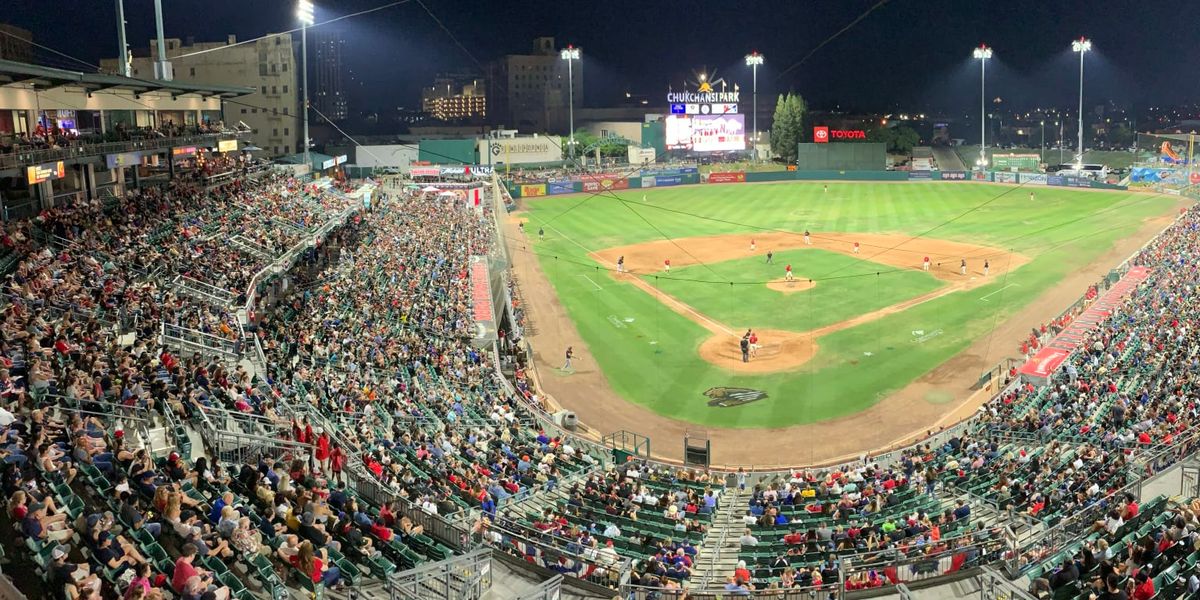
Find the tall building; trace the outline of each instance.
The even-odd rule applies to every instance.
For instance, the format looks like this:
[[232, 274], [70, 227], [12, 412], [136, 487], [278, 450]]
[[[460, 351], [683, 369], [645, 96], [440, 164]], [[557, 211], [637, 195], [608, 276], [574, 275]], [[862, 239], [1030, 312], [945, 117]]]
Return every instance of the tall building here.
[[[167, 58], [173, 63], [174, 79], [187, 82], [252, 87], [258, 92], [224, 103], [223, 120], [228, 126], [236, 126], [240, 121], [252, 130], [251, 141], [263, 150], [264, 155], [271, 157], [297, 152], [302, 131], [296, 52], [290, 34], [274, 34], [252, 43], [236, 45], [236, 37], [230, 34], [225, 41], [195, 43], [189, 38], [186, 44], [177, 38], [165, 39]], [[134, 49], [131, 74], [135, 78], [154, 79], [153, 63], [157, 58], [157, 43], [152, 39], [148, 49]], [[101, 66], [106, 72], [118, 72], [118, 59], [102, 59]]]
[[331, 121], [341, 121], [348, 117], [348, 104], [343, 83], [343, 55], [346, 41], [338, 29], [322, 29], [309, 30], [315, 44], [314, 56], [315, 60], [315, 80], [310, 97], [312, 106]]
[[0, 59], [25, 63], [33, 63], [32, 33], [28, 30], [8, 24], [0, 23]]
[[436, 77], [432, 85], [422, 89], [422, 112], [436, 119], [444, 121], [483, 121], [487, 116], [487, 95], [484, 83], [480, 78], [467, 74], [443, 74]]
[[[560, 57], [560, 51], [552, 37], [535, 38], [531, 54], [507, 55], [492, 62], [488, 67], [489, 118], [494, 123], [527, 132], [566, 134], [569, 128], [569, 101], [570, 97], [568, 63]], [[573, 66], [574, 105], [577, 109], [583, 102], [583, 84], [582, 61], [575, 60]]]

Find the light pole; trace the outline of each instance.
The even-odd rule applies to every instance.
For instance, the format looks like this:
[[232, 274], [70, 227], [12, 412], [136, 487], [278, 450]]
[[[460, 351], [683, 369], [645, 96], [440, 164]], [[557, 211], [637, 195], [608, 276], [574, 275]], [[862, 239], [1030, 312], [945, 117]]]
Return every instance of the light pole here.
[[1079, 95], [1078, 154], [1076, 161], [1077, 169], [1081, 168], [1084, 154], [1083, 121], [1083, 79], [1084, 55], [1091, 50], [1092, 45], [1090, 40], [1083, 37], [1072, 42], [1072, 50], [1080, 55]]
[[986, 95], [985, 91], [986, 71], [986, 61], [992, 58], [993, 54], [992, 49], [984, 44], [973, 50], [973, 58], [980, 60], [981, 70], [981, 130], [980, 157], [978, 163], [981, 170], [987, 165], [985, 137], [986, 135]]
[[757, 121], [757, 67], [763, 64], [764, 60], [762, 55], [755, 51], [750, 54], [745, 56], [745, 64], [752, 68], [752, 79], [753, 83], [752, 92], [753, 135], [752, 148], [752, 158], [757, 159], [757, 144], [758, 140]]
[[1041, 135], [1040, 158], [1040, 162], [1044, 164], [1045, 162], [1045, 121], [1041, 119], [1040, 123]]
[[560, 54], [562, 60], [566, 61], [568, 65], [569, 85], [569, 155], [573, 162], [575, 156], [575, 148], [573, 118], [573, 62], [579, 60], [581, 56], [580, 50], [569, 44], [567, 48], [562, 50]]
[[303, 119], [303, 140], [302, 138], [304, 163], [311, 168], [309, 144], [309, 115], [307, 73], [306, 30], [315, 23], [314, 12], [314, 6], [310, 0], [299, 0], [296, 15], [302, 26], [302, 48], [301, 53], [302, 57]]

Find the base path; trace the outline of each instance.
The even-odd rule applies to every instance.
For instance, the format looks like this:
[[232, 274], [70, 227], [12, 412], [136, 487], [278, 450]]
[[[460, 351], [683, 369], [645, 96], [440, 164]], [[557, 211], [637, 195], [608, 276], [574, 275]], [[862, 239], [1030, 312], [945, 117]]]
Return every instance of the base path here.
[[[772, 233], [765, 235], [737, 234], [684, 238], [623, 246], [591, 253], [592, 258], [614, 268], [619, 257], [625, 258], [626, 273], [610, 272], [612, 276], [629, 283], [656, 298], [667, 307], [710, 331], [713, 335], [701, 344], [698, 351], [700, 357], [711, 364], [736, 373], [763, 374], [797, 369], [815, 356], [819, 337], [880, 319], [943, 296], [989, 283], [1028, 262], [1029, 258], [1021, 254], [978, 245], [897, 235], [875, 234], [813, 233], [806, 240], [803, 234]], [[765, 352], [749, 361], [741, 360], [740, 335], [755, 324], [730, 324], [722, 323], [652, 285], [638, 274], [652, 271], [666, 251], [684, 255], [681, 260], [672, 259], [672, 266], [722, 262], [746, 256], [763, 255], [769, 250], [810, 249], [814, 248], [841, 253], [882, 266], [922, 271], [925, 257], [930, 259], [929, 274], [950, 284], [931, 292], [839, 322], [809, 331], [800, 332], [783, 330], [757, 331], [765, 348], [779, 349], [779, 353]], [[790, 283], [781, 279], [766, 283], [768, 288], [790, 293], [810, 289], [818, 282], [802, 277]], [[962, 266], [964, 259], [969, 264], [964, 275]], [[860, 252], [853, 252], [857, 241]]]
[[[849, 416], [818, 423], [779, 428], [753, 429], [706, 428], [654, 412], [615, 393], [598, 366], [584, 363], [570, 377], [540, 376], [540, 372], [550, 373], [560, 365], [560, 350], [572, 344], [587, 357], [586, 345], [545, 276], [527, 240], [517, 229], [515, 219], [505, 226], [514, 272], [527, 313], [534, 327], [526, 337], [534, 350], [534, 377], [550, 405], [573, 410], [585, 426], [583, 433], [597, 440], [604, 434], [625, 429], [651, 437], [651, 453], [660, 460], [681, 461], [684, 432], [703, 431], [712, 443], [712, 464], [764, 468], [837, 463], [858, 458], [862, 453], [880, 453], [923, 439], [927, 434], [971, 416], [987, 398], [970, 390], [982, 372], [1008, 357], [1032, 329], [1071, 306], [1089, 286], [1110, 271], [1171, 222], [1176, 209], [1192, 204], [1182, 201], [1161, 217], [1145, 220], [1135, 234], [1123, 240], [1085, 267], [1072, 271], [1040, 297], [958, 355], [865, 410]], [[870, 257], [870, 250], [862, 248], [863, 257]]]

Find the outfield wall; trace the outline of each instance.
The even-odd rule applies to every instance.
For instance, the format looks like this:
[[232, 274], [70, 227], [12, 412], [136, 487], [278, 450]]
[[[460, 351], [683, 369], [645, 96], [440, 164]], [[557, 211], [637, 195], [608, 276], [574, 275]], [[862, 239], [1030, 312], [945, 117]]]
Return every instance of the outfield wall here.
[[755, 183], [791, 181], [913, 181], [917, 182], [940, 181], [962, 181], [1098, 189], [1124, 190], [1128, 187], [1079, 177], [1003, 171], [938, 171], [835, 170], [785, 171], [744, 171], [712, 172], [706, 177], [701, 176], [693, 166], [684, 168], [645, 170], [635, 177], [619, 173], [604, 173], [583, 175], [561, 180], [549, 180], [543, 183], [505, 184], [510, 195], [514, 198], [580, 193], [596, 193], [612, 190], [638, 189], [707, 183], [720, 184]]

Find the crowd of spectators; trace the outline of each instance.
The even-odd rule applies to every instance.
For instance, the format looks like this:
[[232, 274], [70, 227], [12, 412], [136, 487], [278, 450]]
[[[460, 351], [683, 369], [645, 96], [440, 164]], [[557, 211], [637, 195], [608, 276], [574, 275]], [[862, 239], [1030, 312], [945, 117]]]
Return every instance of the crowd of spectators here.
[[169, 120], [156, 127], [131, 127], [123, 123], [118, 123], [108, 132], [82, 132], [78, 129], [61, 127], [56, 123], [49, 125], [39, 124], [34, 131], [0, 137], [0, 154], [16, 153], [38, 150], [54, 149], [109, 142], [176, 137], [217, 133], [221, 133], [225, 128], [221, 122], [204, 122], [193, 125], [181, 125]]

